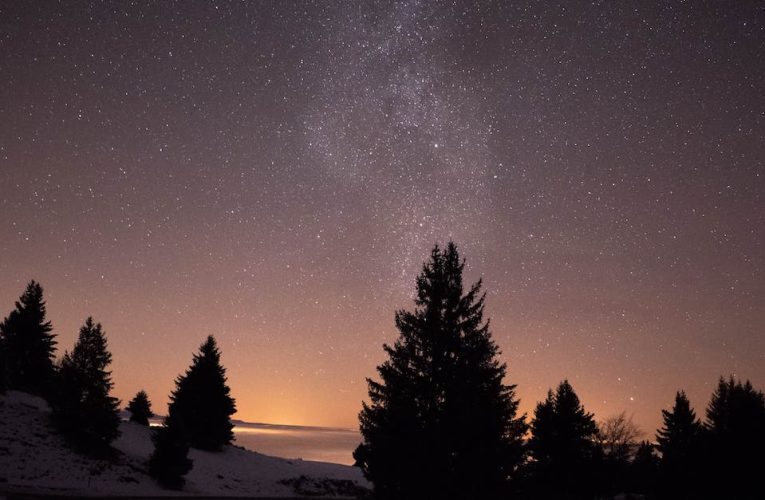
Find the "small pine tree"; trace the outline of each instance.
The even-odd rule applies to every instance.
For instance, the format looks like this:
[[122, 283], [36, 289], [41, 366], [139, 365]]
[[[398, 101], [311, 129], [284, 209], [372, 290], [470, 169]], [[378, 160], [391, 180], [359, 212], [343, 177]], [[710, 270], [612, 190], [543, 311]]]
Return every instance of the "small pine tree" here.
[[646, 495], [652, 495], [655, 491], [658, 478], [660, 462], [659, 458], [656, 454], [654, 445], [647, 441], [642, 441], [638, 446], [634, 456], [630, 464], [630, 472], [629, 491]]
[[55, 339], [50, 322], [46, 320], [46, 310], [42, 287], [33, 280], [27, 286], [26, 290], [16, 303], [15, 308], [0, 324], [0, 342], [2, 346], [2, 355], [0, 379], [5, 379], [5, 384], [8, 388], [21, 390], [49, 397], [54, 374]]
[[101, 324], [95, 324], [90, 316], [80, 330], [78, 339], [71, 353], [65, 353], [59, 369], [59, 391], [54, 400], [54, 414], [60, 427], [82, 445], [94, 451], [106, 449], [111, 442], [119, 436], [119, 400], [109, 394], [112, 388], [111, 373], [107, 368], [113, 358], [107, 348], [107, 341]]
[[220, 364], [220, 352], [213, 336], [209, 336], [200, 348], [199, 353], [194, 355], [192, 364], [185, 374], [176, 380], [176, 388], [171, 395], [167, 420], [169, 427], [185, 430], [190, 446], [201, 449], [216, 451], [233, 440], [231, 417], [236, 411], [235, 401], [230, 395], [230, 389], [226, 384], [225, 368]]
[[550, 390], [545, 401], [538, 403], [531, 424], [532, 436], [528, 443], [533, 462], [533, 475], [539, 489], [558, 498], [586, 495], [595, 489], [594, 478], [594, 463], [598, 456], [598, 448], [596, 444], [598, 429], [591, 413], [586, 412], [569, 382], [565, 379], [554, 392]]
[[162, 427], [156, 431], [152, 438], [155, 448], [148, 462], [150, 475], [159, 481], [163, 486], [173, 489], [181, 489], [185, 482], [184, 476], [193, 468], [193, 461], [188, 458], [189, 446], [185, 431], [180, 426], [180, 422], [170, 425], [166, 419]]
[[141, 425], [149, 426], [149, 418], [155, 416], [151, 410], [151, 403], [146, 392], [141, 389], [129, 403], [126, 408], [131, 414], [130, 421], [135, 422]]
[[436, 245], [416, 282], [417, 288], [416, 308], [413, 312], [401, 311], [396, 312], [396, 325], [400, 334], [393, 346], [383, 346], [390, 359], [378, 367], [381, 382], [368, 379], [370, 404], [364, 403], [359, 417], [363, 442], [354, 453], [357, 464], [374, 484], [376, 496], [380, 498], [494, 498], [503, 494], [509, 479], [524, 458], [522, 438], [526, 431], [525, 416], [517, 417], [518, 402], [514, 385], [504, 385], [506, 366], [497, 360], [499, 351], [490, 334], [488, 321], [483, 320], [484, 298], [479, 281], [463, 294], [462, 273], [464, 266], [452, 242], [443, 252]]

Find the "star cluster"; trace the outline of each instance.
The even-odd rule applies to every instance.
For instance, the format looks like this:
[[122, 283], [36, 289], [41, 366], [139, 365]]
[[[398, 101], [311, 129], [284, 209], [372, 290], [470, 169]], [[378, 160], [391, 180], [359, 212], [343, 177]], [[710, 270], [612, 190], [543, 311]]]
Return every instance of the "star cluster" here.
[[126, 400], [143, 387], [161, 410], [174, 379], [207, 334], [218, 336], [241, 418], [273, 422], [354, 426], [367, 378], [384, 356], [380, 344], [394, 340], [393, 311], [411, 305], [415, 277], [433, 244], [453, 239], [468, 260], [468, 278], [484, 277], [494, 334], [527, 411], [560, 379], [568, 376], [587, 408], [603, 417], [627, 410], [650, 436], [677, 389], [684, 388], [700, 410], [720, 375], [734, 373], [765, 387], [765, 67], [762, 63], [765, 11], [753, 2], [589, 2], [405, 2], [197, 2], [57, 4], [19, 2], [0, 5], [0, 298], [8, 311], [30, 278], [43, 282], [61, 350], [71, 348], [80, 323], [90, 314], [104, 324], [113, 354], [117, 395]]

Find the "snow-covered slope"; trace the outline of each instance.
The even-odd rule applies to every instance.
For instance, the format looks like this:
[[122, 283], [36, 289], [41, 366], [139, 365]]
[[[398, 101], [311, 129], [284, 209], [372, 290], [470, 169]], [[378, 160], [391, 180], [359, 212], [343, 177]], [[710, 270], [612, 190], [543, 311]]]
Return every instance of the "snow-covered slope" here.
[[283, 497], [310, 496], [351, 496], [360, 488], [370, 487], [357, 468], [335, 464], [276, 458], [231, 446], [218, 453], [193, 450], [189, 453], [195, 465], [187, 477], [185, 490], [178, 493], [164, 490], [147, 475], [145, 465], [153, 447], [148, 428], [126, 422], [121, 425], [122, 436], [113, 444], [120, 453], [115, 461], [99, 460], [82, 456], [73, 451], [51, 425], [49, 407], [42, 399], [20, 392], [10, 391], [0, 397], [0, 492], [25, 492], [102, 495], [166, 496], [171, 495], [258, 496]]

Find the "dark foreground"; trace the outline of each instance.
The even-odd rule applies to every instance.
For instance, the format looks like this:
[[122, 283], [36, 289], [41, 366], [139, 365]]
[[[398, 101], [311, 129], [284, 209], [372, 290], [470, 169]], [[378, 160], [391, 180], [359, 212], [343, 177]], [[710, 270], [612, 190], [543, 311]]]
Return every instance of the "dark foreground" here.
[[[196, 500], [303, 500], [316, 497], [297, 496], [291, 497], [261, 497], [239, 496], [196, 496], [179, 494], [174, 496], [123, 496], [119, 495], [109, 496], [93, 496], [78, 494], [65, 495], [53, 494], [15, 493], [0, 493], [0, 500], [50, 500], [63, 499], [70, 500], [80, 498], [90, 500], [174, 500], [185, 498]], [[333, 497], [333, 500], [353, 500], [353, 497]]]

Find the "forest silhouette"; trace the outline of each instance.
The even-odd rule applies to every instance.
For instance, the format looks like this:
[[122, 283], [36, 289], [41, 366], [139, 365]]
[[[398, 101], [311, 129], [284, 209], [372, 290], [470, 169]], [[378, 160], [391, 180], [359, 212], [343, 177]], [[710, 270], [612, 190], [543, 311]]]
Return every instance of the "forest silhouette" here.
[[[362, 441], [353, 453], [356, 464], [373, 485], [375, 499], [500, 499], [580, 499], [611, 498], [620, 493], [660, 499], [707, 498], [765, 499], [765, 486], [760, 476], [765, 467], [765, 396], [747, 380], [721, 376], [701, 419], [682, 390], [677, 391], [673, 407], [660, 410], [664, 422], [653, 440], [640, 440], [642, 433], [625, 413], [598, 421], [585, 409], [568, 379], [551, 389], [530, 415], [518, 414], [519, 400], [487, 321], [481, 280], [465, 288], [462, 277], [465, 264], [453, 242], [442, 248], [435, 246], [416, 279], [415, 308], [394, 313], [398, 336], [392, 344], [382, 346], [388, 358], [377, 368], [377, 377], [367, 379], [369, 397], [359, 415]], [[112, 396], [111, 359], [104, 327], [88, 317], [72, 349], [57, 359], [55, 334], [47, 315], [42, 285], [32, 280], [0, 326], [0, 391], [18, 390], [41, 396], [49, 402], [56, 427], [80, 453], [108, 458], [112, 455], [111, 443], [119, 436], [119, 401]], [[187, 455], [191, 447], [218, 453], [233, 440], [231, 416], [236, 411], [215, 337], [208, 336], [186, 371], [176, 379], [164, 423], [153, 431], [154, 451], [146, 467], [164, 487], [179, 489], [193, 464]], [[127, 406], [132, 421], [146, 426], [153, 415], [148, 394], [140, 390]]]

